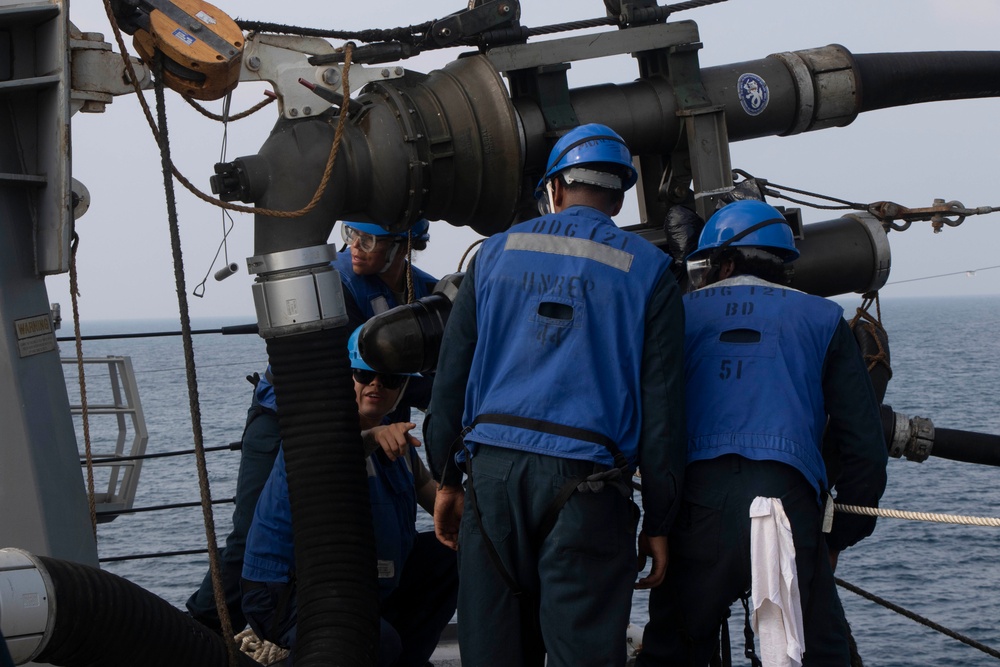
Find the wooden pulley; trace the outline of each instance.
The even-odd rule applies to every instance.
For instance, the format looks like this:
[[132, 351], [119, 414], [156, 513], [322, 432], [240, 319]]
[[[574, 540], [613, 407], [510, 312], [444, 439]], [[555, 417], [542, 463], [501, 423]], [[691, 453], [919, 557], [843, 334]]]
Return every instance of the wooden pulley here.
[[236, 86], [239, 78], [244, 41], [244, 34], [235, 21], [215, 6], [201, 0], [144, 0], [142, 4], [149, 12], [148, 26], [134, 32], [134, 45], [145, 62], [152, 63], [155, 52], [160, 51], [165, 58], [163, 78], [166, 85], [182, 94], [198, 100], [212, 100], [221, 98]]

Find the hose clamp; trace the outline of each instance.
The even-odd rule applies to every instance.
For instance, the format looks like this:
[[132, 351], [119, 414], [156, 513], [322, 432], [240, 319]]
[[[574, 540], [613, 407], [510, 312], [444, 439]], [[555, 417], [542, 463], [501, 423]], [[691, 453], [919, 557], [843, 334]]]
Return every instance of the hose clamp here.
[[264, 338], [276, 338], [343, 326], [348, 321], [340, 275], [331, 265], [337, 254], [335, 246], [327, 244], [255, 256], [248, 259], [248, 272], [257, 276], [252, 288], [260, 335]]
[[933, 422], [929, 419], [920, 417], [913, 417], [910, 421], [910, 437], [905, 449], [904, 454], [908, 460], [919, 462], [925, 461], [930, 455], [933, 447], [935, 434]]
[[896, 412], [894, 416], [893, 431], [891, 440], [888, 444], [889, 455], [895, 458], [905, 457], [908, 461], [923, 462], [929, 457], [934, 444], [935, 432], [933, 423], [930, 419], [919, 417], [910, 418], [903, 414]]

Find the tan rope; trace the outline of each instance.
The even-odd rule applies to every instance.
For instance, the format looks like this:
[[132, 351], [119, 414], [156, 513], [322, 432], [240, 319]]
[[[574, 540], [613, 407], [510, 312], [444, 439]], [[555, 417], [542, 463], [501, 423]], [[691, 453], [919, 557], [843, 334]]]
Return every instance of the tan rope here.
[[[172, 175], [193, 195], [209, 204], [233, 211], [282, 218], [294, 218], [303, 216], [317, 206], [327, 186], [339, 148], [344, 129], [346, 125], [347, 115], [342, 109], [327, 164], [320, 182], [311, 200], [302, 208], [296, 211], [283, 211], [231, 204], [211, 197], [198, 189], [171, 163], [170, 167]], [[110, 0], [104, 0], [105, 10], [111, 25], [127, 71], [148, 124], [159, 146], [159, 130], [143, 94], [120, 30], [110, 4]], [[353, 44], [349, 41], [343, 48], [345, 55], [343, 71], [343, 94], [345, 100], [349, 99], [350, 91], [348, 76], [352, 58]]]
[[233, 632], [221, 580], [220, 554], [217, 544], [203, 439], [203, 432], [189, 309], [184, 273], [183, 259], [175, 195], [171, 173], [172, 169], [163, 77], [163, 54], [157, 51], [154, 64], [155, 76], [154, 83], [157, 111], [157, 124], [160, 130], [157, 136], [161, 157], [161, 166], [168, 217], [168, 225], [180, 319], [192, 431], [209, 561], [214, 597], [231, 667], [237, 667], [239, 651], [232, 639]]
[[[235, 667], [238, 663], [238, 648], [232, 640], [233, 633], [222, 587], [215, 536], [215, 528], [202, 439], [201, 418], [188, 309], [184, 284], [183, 265], [171, 177], [175, 178], [200, 199], [214, 205], [231, 210], [287, 218], [302, 216], [316, 206], [328, 184], [346, 124], [347, 113], [341, 113], [323, 176], [311, 201], [302, 209], [291, 212], [232, 205], [211, 198], [199, 191], [178, 171], [170, 158], [167, 136], [165, 103], [163, 99], [162, 71], [157, 73], [156, 88], [159, 122], [154, 119], [142, 91], [109, 0], [104, 0], [104, 6], [124, 62], [145, 117], [160, 150], [170, 223], [171, 243], [174, 259], [174, 268], [180, 311], [193, 431], [201, 497], [215, 601], [226, 642], [229, 663]], [[344, 96], [348, 100], [350, 91], [348, 76], [353, 49], [349, 42], [346, 46], [343, 76]], [[162, 54], [157, 53], [156, 67], [162, 67]]]
[[458, 266], [458, 270], [460, 273], [463, 269], [464, 264], [470, 252], [478, 245], [482, 243], [487, 239], [481, 238], [472, 243], [465, 251], [460, 259]]
[[415, 300], [415, 296], [413, 276], [413, 253], [412, 230], [409, 230], [407, 237], [407, 259], [406, 278], [407, 298], [406, 303], [413, 303]]
[[[877, 353], [873, 355], [865, 355], [864, 359], [869, 373], [877, 365], [885, 366], [891, 372], [888, 351], [883, 344], [882, 338], [878, 333], [885, 333], [885, 328], [881, 321], [880, 301], [879, 292], [865, 294], [862, 305], [857, 310], [849, 325], [852, 330], [857, 326], [861, 326], [866, 330], [878, 349]], [[876, 307], [877, 317], [873, 317], [869, 311], [873, 302]], [[859, 324], [859, 319], [864, 321]]]
[[234, 637], [240, 651], [248, 655], [254, 660], [265, 667], [282, 661], [289, 655], [289, 651], [278, 646], [266, 640], [259, 639], [251, 628], [247, 628]]
[[87, 397], [78, 301], [79, 292], [76, 260], [79, 238], [74, 231], [71, 249], [69, 270], [70, 292], [72, 303], [78, 377], [80, 391], [87, 477], [88, 502], [93, 534], [96, 541], [97, 533], [96, 509], [93, 461], [89, 425], [89, 410]]
[[847, 513], [861, 515], [941, 523], [952, 523], [962, 525], [970, 525], [994, 527], [1000, 527], [1000, 519], [996, 518], [941, 514], [868, 507], [851, 505], [844, 505], [836, 503], [835, 510]]

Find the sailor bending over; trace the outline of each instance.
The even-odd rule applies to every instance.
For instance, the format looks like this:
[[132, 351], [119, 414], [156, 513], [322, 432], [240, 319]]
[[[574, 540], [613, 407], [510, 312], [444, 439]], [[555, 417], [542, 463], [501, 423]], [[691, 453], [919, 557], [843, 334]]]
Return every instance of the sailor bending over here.
[[[885, 487], [887, 454], [874, 392], [859, 350], [837, 303], [785, 287], [785, 264], [798, 256], [791, 231], [780, 212], [761, 201], [745, 200], [726, 205], [709, 220], [687, 265], [694, 291], [684, 297], [686, 315], [687, 465], [681, 510], [670, 534], [670, 564], [664, 585], [652, 591], [639, 666], [706, 666], [715, 653], [720, 629], [731, 604], [753, 587], [758, 620], [776, 617], [775, 608], [781, 606], [783, 629], [758, 631], [766, 664], [849, 666], [848, 627], [832, 575], [836, 554], [873, 532], [875, 518], [837, 514], [830, 535], [821, 533], [824, 498], [829, 486], [821, 448], [824, 434], [839, 450], [842, 472], [836, 482], [838, 502], [875, 507]], [[752, 545], [751, 513], [766, 535], [770, 516], [775, 516], [778, 536], [790, 527], [794, 556], [787, 559], [793, 567], [775, 571], [776, 559], [791, 555], [787, 548], [762, 556]], [[771, 599], [763, 588], [768, 580], [783, 594]], [[774, 648], [783, 661], [768, 662], [766, 653]], [[798, 586], [783, 578], [795, 572]]]
[[[347, 221], [341, 222], [341, 234], [345, 244], [333, 262], [340, 275], [349, 325], [353, 330], [374, 316], [392, 308], [429, 295], [437, 280], [411, 263], [412, 252], [426, 249], [429, 238], [429, 222], [423, 219], [404, 232], [392, 233], [375, 224]], [[234, 632], [240, 632], [247, 624], [242, 612], [240, 584], [246, 537], [258, 498], [277, 456], [280, 440], [277, 420], [274, 416], [274, 392], [268, 367], [262, 375], [254, 374], [254, 390], [242, 438], [240, 465], [237, 479], [232, 529], [220, 554], [222, 583], [228, 611]], [[187, 599], [186, 606], [192, 618], [221, 633], [221, 625], [215, 603], [210, 572], [206, 572], [200, 587]], [[416, 377], [407, 383], [407, 390], [389, 420], [395, 422], [410, 421], [410, 407], [426, 409], [429, 402], [432, 377]]]
[[[381, 628], [378, 665], [382, 667], [423, 667], [438, 643], [441, 633], [455, 612], [458, 579], [455, 554], [440, 544], [432, 533], [417, 533], [415, 526], [417, 504], [432, 513], [436, 489], [433, 480], [414, 449], [420, 442], [408, 432], [416, 426], [409, 422], [389, 423], [384, 417], [392, 411], [410, 376], [377, 374], [361, 359], [357, 346], [359, 327], [350, 338], [349, 350], [364, 444], [370, 454], [366, 460], [375, 531], [380, 597]], [[243, 611], [258, 636], [295, 652], [297, 616], [291, 511], [283, 453], [279, 454], [262, 492], [249, 531], [243, 569]]]

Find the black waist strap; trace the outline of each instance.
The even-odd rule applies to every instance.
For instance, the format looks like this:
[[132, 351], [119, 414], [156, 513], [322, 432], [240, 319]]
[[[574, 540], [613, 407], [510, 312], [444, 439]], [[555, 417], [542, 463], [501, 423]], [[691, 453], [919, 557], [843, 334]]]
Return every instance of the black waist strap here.
[[579, 440], [603, 446], [611, 455], [617, 468], [624, 469], [628, 468], [628, 461], [612, 440], [603, 434], [588, 430], [538, 419], [522, 417], [514, 415], [490, 413], [478, 415], [473, 422], [470, 428], [480, 423], [506, 425]]
[[268, 586], [264, 583], [243, 578], [241, 580], [241, 587], [243, 591], [252, 590], [265, 588]]

